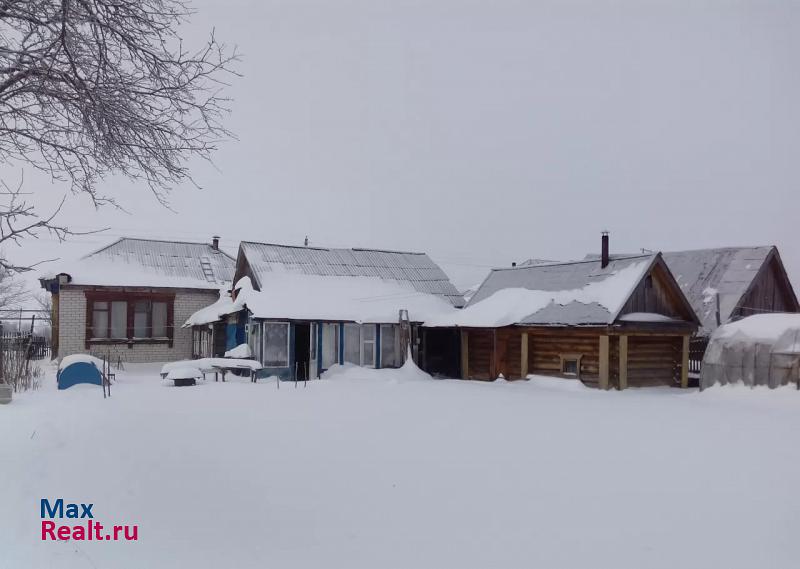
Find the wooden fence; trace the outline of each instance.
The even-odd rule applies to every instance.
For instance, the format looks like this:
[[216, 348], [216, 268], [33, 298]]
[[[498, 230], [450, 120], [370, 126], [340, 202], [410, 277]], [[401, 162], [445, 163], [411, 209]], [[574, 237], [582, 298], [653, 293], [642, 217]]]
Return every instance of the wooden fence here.
[[704, 355], [708, 345], [708, 338], [692, 338], [689, 347], [689, 372], [695, 374], [699, 374], [701, 370], [702, 362]]

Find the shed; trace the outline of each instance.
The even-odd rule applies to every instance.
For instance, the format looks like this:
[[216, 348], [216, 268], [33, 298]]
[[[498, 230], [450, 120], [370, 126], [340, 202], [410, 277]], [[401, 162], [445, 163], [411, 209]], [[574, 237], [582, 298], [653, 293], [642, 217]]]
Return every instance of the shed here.
[[423, 333], [441, 336], [445, 327], [459, 332], [460, 372], [462, 378], [491, 380], [501, 375], [509, 379], [526, 377], [529, 373], [574, 378], [602, 388], [653, 385], [688, 385], [688, 341], [698, 325], [697, 317], [675, 281], [661, 255], [657, 254], [595, 259], [565, 263], [536, 264], [493, 270], [464, 310], [457, 314], [424, 322]]

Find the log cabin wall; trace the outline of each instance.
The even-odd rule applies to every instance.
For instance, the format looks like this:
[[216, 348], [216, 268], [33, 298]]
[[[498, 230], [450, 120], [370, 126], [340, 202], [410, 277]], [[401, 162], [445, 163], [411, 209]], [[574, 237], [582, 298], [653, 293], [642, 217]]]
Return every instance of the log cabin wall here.
[[[639, 336], [633, 335], [629, 337], [628, 358], [628, 385], [641, 387], [652, 386], [674, 386], [680, 384], [680, 369], [682, 353], [682, 336]], [[617, 356], [616, 361], [620, 361]]]
[[528, 331], [528, 370], [530, 374], [565, 376], [562, 372], [562, 355], [580, 355], [580, 372], [578, 377], [588, 382], [597, 382], [599, 374], [599, 338], [602, 332], [597, 329], [563, 328], [515, 328], [520, 338], [523, 331]]
[[515, 327], [509, 327], [496, 330], [496, 374], [501, 374], [508, 379], [518, 379], [522, 378], [522, 364], [521, 360], [522, 348], [522, 336], [523, 330]]

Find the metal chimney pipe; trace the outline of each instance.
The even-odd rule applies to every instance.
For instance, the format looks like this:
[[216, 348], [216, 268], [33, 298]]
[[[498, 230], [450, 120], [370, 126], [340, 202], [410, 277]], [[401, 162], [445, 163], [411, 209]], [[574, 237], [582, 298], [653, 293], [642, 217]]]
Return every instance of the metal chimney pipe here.
[[609, 253], [609, 231], [603, 231], [601, 235], [601, 268], [605, 268], [608, 266], [610, 258]]
[[212, 247], [214, 250], [218, 250], [219, 246], [220, 236], [216, 235], [212, 237]]

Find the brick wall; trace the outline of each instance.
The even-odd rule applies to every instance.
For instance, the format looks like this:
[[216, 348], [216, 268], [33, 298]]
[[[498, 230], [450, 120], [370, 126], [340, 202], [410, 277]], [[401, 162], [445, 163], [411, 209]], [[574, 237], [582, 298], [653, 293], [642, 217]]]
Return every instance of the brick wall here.
[[166, 344], [126, 344], [99, 344], [87, 350], [85, 346], [86, 320], [86, 297], [83, 289], [78, 287], [62, 287], [59, 293], [59, 357], [91, 351], [106, 354], [110, 352], [112, 360], [116, 360], [118, 356], [125, 362], [164, 362], [192, 358], [192, 338], [191, 329], [180, 328], [192, 313], [213, 303], [218, 299], [218, 293], [214, 291], [175, 290], [174, 321], [167, 324], [175, 326], [173, 348]]

